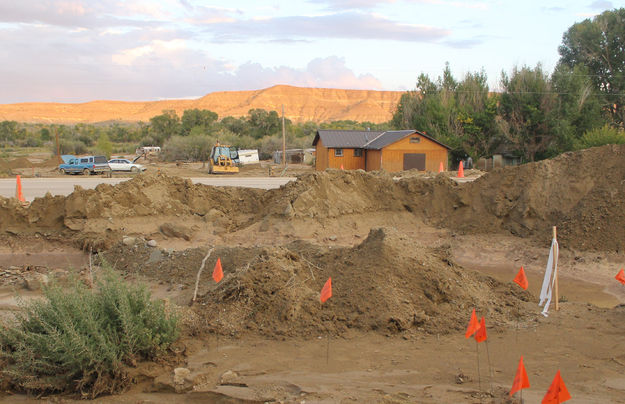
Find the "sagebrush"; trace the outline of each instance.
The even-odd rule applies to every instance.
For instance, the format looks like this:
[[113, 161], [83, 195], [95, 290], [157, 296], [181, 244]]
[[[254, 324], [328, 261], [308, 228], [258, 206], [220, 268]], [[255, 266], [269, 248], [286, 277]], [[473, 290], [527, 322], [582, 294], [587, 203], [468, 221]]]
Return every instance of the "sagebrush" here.
[[11, 321], [5, 321], [0, 328], [0, 352], [4, 362], [1, 374], [4, 382], [19, 390], [40, 394], [54, 392], [80, 392], [83, 396], [92, 397], [105, 393], [120, 392], [129, 382], [125, 368], [141, 359], [152, 359], [164, 352], [170, 344], [178, 338], [177, 316], [167, 310], [162, 301], [153, 301], [149, 292], [144, 286], [128, 284], [111, 270], [106, 269], [92, 290], [78, 280], [64, 288], [56, 283], [44, 288], [44, 298], [20, 303], [20, 309]]

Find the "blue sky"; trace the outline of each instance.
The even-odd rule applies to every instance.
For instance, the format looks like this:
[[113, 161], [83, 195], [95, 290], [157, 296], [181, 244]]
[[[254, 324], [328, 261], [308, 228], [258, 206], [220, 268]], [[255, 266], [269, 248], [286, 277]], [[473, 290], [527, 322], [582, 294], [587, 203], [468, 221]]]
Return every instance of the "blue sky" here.
[[171, 98], [196, 98], [215, 91], [262, 89], [279, 83], [300, 86], [383, 90], [413, 90], [418, 74], [425, 73], [437, 78], [448, 61], [457, 79], [466, 73], [485, 69], [492, 90], [497, 90], [501, 70], [510, 71], [513, 66], [542, 64], [549, 72], [555, 66], [563, 33], [573, 24], [606, 10], [625, 6], [625, 1], [587, 0], [504, 1], [500, 0], [285, 0], [263, 1], [240, 0], [220, 1], [181, 0], [0, 0], [0, 103], [39, 101], [52, 102], [82, 102], [100, 99], [129, 100], [151, 100]]

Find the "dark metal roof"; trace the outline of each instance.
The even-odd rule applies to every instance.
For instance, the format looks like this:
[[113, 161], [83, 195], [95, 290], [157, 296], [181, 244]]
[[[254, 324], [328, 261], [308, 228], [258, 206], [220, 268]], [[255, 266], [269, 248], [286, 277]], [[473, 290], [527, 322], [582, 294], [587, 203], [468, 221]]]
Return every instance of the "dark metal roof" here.
[[379, 150], [408, 136], [413, 134], [417, 134], [434, 142], [448, 149], [449, 147], [433, 138], [421, 132], [414, 130], [384, 131], [361, 131], [339, 130], [318, 130], [313, 142], [313, 146], [317, 144], [318, 140], [322, 140], [324, 147], [329, 148], [359, 148], [375, 150]]
[[367, 149], [379, 150], [407, 136], [415, 133], [417, 131], [411, 130], [402, 130], [400, 131], [387, 131], [381, 134], [377, 137], [371, 141], [366, 144], [365, 147]]
[[312, 145], [317, 144], [319, 138], [321, 138], [323, 145], [327, 148], [363, 148], [368, 143], [384, 132], [378, 131], [362, 131], [340, 130], [318, 130]]

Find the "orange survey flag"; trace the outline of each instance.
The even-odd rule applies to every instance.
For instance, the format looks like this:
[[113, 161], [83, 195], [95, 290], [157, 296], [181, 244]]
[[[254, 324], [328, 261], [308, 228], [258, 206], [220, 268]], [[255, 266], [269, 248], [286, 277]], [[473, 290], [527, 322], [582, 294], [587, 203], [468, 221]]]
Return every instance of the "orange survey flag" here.
[[470, 321], [465, 334], [465, 338], [470, 338], [475, 332], [479, 330], [480, 325], [477, 319], [476, 313], [474, 308], [471, 315]]
[[217, 283], [221, 281], [223, 278], [223, 272], [221, 262], [219, 257], [214, 268], [213, 274], [213, 278]]
[[522, 288], [526, 290], [528, 286], [528, 281], [522, 265], [520, 269], [513, 281], [519, 285]]
[[322, 289], [320, 295], [320, 301], [323, 303], [329, 299], [332, 295], [332, 286], [331, 277], [329, 277]]
[[484, 341], [487, 340], [487, 335], [484, 317], [481, 317], [481, 322], [480, 320], [479, 328], [475, 334], [474, 339], [479, 343]]
[[572, 398], [568, 391], [561, 377], [560, 370], [558, 370], [554, 379], [542, 401], [541, 404], [558, 404], [566, 401]]
[[528, 378], [523, 362], [523, 357], [521, 356], [518, 367], [517, 372], [514, 379], [512, 387], [510, 391], [510, 396], [512, 396], [518, 391], [530, 387]]
[[616, 274], [615, 279], [622, 283], [623, 284], [625, 284], [625, 273], [624, 269], [621, 269], [617, 275]]

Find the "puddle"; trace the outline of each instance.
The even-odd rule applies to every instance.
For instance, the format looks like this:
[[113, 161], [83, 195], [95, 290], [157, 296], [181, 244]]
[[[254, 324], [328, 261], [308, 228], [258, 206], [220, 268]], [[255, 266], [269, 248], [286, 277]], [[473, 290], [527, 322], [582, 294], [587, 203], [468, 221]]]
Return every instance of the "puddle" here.
[[[559, 286], [559, 295], [568, 301], [582, 303], [589, 303], [599, 307], [608, 308], [612, 308], [622, 302], [619, 299], [612, 295], [604, 291], [604, 285], [597, 284], [564, 277], [560, 277], [558, 282]], [[457, 258], [456, 262], [466, 268], [478, 271], [494, 278], [502, 282], [512, 282], [518, 271], [518, 268], [513, 270], [492, 265], [477, 265], [472, 262], [463, 262], [463, 260]], [[542, 285], [544, 274], [538, 274], [526, 270], [526, 274], [529, 284], [528, 289], [532, 294], [538, 298]]]

